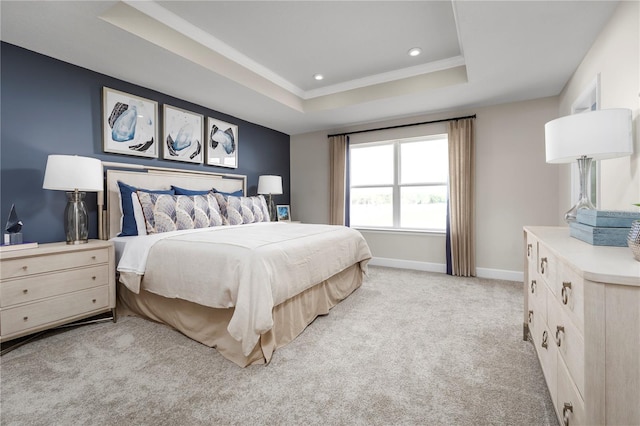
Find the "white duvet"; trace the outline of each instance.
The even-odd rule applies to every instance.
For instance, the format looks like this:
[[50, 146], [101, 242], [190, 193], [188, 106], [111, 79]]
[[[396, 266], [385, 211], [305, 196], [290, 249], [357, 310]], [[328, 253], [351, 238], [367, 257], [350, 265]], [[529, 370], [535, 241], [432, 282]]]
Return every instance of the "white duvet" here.
[[[200, 230], [180, 231], [136, 237], [126, 241], [117, 269], [123, 276], [144, 278], [143, 284], [144, 290], [169, 298], [178, 298], [215, 308], [236, 307], [228, 328], [229, 334], [242, 343], [243, 354], [247, 355], [252, 351], [260, 336], [273, 327], [272, 308], [289, 298], [359, 262], [364, 269], [371, 255], [368, 245], [358, 231], [343, 226], [315, 225], [273, 222], [244, 225], [207, 228]], [[121, 279], [134, 294], [140, 291], [140, 279]]]

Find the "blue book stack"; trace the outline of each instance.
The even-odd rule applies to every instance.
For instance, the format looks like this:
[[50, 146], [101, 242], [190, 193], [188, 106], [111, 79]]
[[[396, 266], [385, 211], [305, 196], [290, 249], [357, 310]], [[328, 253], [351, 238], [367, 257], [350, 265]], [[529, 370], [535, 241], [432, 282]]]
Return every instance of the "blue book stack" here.
[[633, 220], [640, 220], [640, 212], [620, 211], [594, 210], [579, 209], [577, 215], [577, 221], [570, 223], [570, 236], [581, 240], [593, 245], [604, 246], [612, 246], [627, 247], [627, 239]]

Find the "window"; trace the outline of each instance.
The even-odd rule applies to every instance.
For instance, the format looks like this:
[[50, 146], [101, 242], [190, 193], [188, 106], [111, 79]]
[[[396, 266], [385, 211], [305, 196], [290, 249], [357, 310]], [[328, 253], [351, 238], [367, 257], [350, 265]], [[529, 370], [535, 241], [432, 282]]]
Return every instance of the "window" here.
[[388, 229], [398, 229], [428, 231], [444, 231], [446, 224], [446, 211], [448, 168], [448, 142], [446, 133], [427, 137], [380, 142], [357, 144], [350, 145], [350, 225], [354, 227]]

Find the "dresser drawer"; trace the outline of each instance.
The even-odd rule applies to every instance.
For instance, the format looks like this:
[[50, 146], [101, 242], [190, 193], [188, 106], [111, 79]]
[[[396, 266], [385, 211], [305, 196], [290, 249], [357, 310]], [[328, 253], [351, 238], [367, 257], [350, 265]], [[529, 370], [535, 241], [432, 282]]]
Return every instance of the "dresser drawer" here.
[[29, 302], [48, 297], [108, 284], [109, 276], [109, 266], [106, 264], [97, 266], [77, 269], [55, 273], [43, 276], [37, 275], [24, 278], [5, 281], [0, 284], [0, 307], [6, 307], [22, 303]]
[[554, 342], [553, 338], [545, 324], [536, 331], [536, 337], [534, 340], [535, 347], [552, 400], [555, 400], [556, 396], [557, 376], [557, 348]]
[[0, 314], [0, 334], [7, 335], [20, 332], [49, 323], [103, 308], [107, 309], [109, 305], [109, 286], [101, 286], [48, 299], [42, 301], [2, 310]]
[[563, 361], [558, 359], [557, 373], [558, 371], [556, 405], [561, 423], [569, 426], [582, 425], [587, 424], [586, 417], [585, 404], [573, 383], [570, 375]]
[[107, 248], [100, 248], [102, 249], [86, 250], [73, 252], [53, 254], [13, 259], [3, 260], [0, 272], [0, 279], [5, 279], [22, 277], [40, 273], [48, 273], [54, 271], [78, 267], [88, 266], [101, 264], [109, 262], [109, 252]]
[[584, 283], [582, 278], [567, 265], [561, 263], [558, 267], [558, 273], [555, 285], [555, 291], [556, 297], [567, 314], [584, 336]]
[[550, 289], [555, 292], [555, 284], [557, 269], [557, 262], [555, 256], [543, 245], [538, 246], [538, 259], [537, 266], [540, 277], [548, 284]]
[[581, 396], [584, 397], [584, 369], [585, 363], [584, 338], [578, 329], [561, 307], [559, 302], [552, 295], [548, 300], [548, 324], [552, 340], [557, 347], [558, 354], [562, 357], [571, 376]]

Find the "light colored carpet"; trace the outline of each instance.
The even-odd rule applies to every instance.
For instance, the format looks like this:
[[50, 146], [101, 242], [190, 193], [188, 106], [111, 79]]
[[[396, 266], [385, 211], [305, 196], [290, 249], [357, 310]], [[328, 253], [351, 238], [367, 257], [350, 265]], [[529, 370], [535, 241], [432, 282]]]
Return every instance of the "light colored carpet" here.
[[372, 267], [362, 287], [328, 314], [315, 320], [294, 342], [276, 352], [270, 365], [241, 369], [214, 351], [164, 326], [134, 317], [120, 318], [118, 322], [89, 325], [52, 333], [2, 356], [0, 370], [1, 424], [6, 425], [228, 425], [233, 424], [330, 425], [490, 425], [558, 425], [532, 344], [522, 340], [522, 286], [514, 282], [456, 278], [440, 274]]

